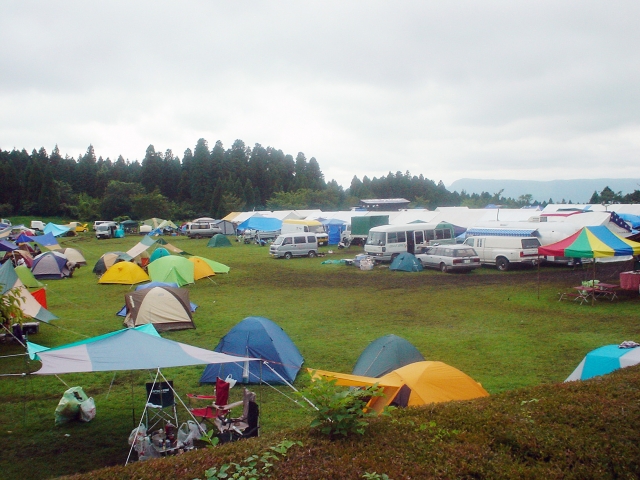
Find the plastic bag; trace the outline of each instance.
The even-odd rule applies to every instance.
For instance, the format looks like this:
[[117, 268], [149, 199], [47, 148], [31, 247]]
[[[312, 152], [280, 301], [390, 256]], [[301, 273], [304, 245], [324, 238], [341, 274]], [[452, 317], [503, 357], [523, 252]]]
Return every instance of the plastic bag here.
[[160, 455], [153, 446], [147, 434], [146, 428], [142, 425], [138, 428], [133, 429], [129, 437], [129, 445], [134, 445], [134, 450], [137, 452], [139, 461], [143, 461], [152, 458], [158, 458]]
[[88, 399], [80, 403], [80, 420], [84, 422], [88, 422], [95, 418], [96, 413], [96, 409], [94, 400], [91, 396]]
[[89, 399], [81, 387], [73, 387], [65, 391], [55, 411], [55, 425], [61, 425], [73, 420], [79, 419], [80, 413], [80, 404]]
[[177, 432], [177, 436], [178, 442], [187, 447], [192, 447], [194, 440], [200, 439], [206, 429], [205, 425], [198, 425], [195, 421], [189, 420], [181, 425]]

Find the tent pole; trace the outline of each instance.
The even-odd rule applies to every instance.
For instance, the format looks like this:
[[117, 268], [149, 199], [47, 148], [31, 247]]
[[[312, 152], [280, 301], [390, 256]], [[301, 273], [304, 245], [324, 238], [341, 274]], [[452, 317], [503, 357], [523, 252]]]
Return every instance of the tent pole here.
[[[595, 290], [596, 270], [596, 258], [594, 255], [593, 260], [593, 275], [592, 288], [594, 288]], [[595, 304], [595, 293], [596, 292], [592, 291], [592, 306], [596, 305]]]
[[537, 295], [538, 301], [540, 298], [540, 257], [538, 254], [537, 259]]

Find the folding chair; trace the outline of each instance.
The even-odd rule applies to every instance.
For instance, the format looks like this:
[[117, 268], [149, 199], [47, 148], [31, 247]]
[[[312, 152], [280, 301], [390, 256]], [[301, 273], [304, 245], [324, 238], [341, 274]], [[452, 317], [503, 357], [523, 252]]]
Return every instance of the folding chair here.
[[146, 424], [148, 433], [153, 431], [154, 427], [161, 423], [164, 428], [167, 423], [171, 423], [175, 428], [179, 425], [177, 416], [177, 412], [173, 387], [173, 381], [152, 382], [146, 383], [147, 396], [146, 415]]
[[218, 429], [218, 437], [221, 443], [259, 436], [259, 408], [256, 402], [256, 394], [246, 389], [243, 390], [243, 400], [226, 406], [230, 409], [241, 404], [243, 407], [243, 413], [241, 417], [235, 418], [227, 418], [226, 415], [220, 415], [213, 421]]
[[229, 394], [230, 384], [218, 377], [216, 380], [215, 396], [197, 395], [188, 395], [188, 398], [194, 400], [213, 399], [214, 401], [211, 405], [200, 408], [191, 408], [190, 411], [194, 417], [198, 417], [202, 420], [213, 421], [218, 417], [228, 414], [228, 409], [222, 408], [227, 406]]

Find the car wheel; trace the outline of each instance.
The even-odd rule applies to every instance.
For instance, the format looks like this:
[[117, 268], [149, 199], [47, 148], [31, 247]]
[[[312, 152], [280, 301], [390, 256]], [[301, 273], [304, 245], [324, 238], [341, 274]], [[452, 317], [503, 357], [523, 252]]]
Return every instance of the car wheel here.
[[284, 258], [287, 260], [291, 259], [292, 257], [292, 256], [291, 252], [287, 252], [284, 254]]
[[308, 255], [311, 259], [312, 258], [316, 257], [316, 252], [312, 250], [313, 251], [309, 251]]
[[448, 272], [448, 268], [446, 264], [441, 262], [440, 267], [441, 272], [446, 273]]
[[499, 271], [507, 271], [509, 268], [509, 262], [506, 258], [502, 257], [499, 257], [496, 262], [496, 266]]

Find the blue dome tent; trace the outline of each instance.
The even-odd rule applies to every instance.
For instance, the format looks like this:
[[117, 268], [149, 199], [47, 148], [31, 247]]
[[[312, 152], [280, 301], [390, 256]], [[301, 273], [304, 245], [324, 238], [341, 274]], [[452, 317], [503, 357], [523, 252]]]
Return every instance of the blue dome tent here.
[[220, 341], [214, 351], [239, 356], [259, 358], [268, 363], [271, 368], [256, 362], [246, 362], [239, 364], [217, 364], [207, 365], [200, 379], [200, 383], [210, 383], [215, 384], [217, 377], [226, 378], [230, 375], [235, 380], [240, 383], [251, 384], [258, 384], [262, 382], [272, 384], [292, 383], [301, 367], [304, 360], [296, 346], [282, 328], [272, 321], [263, 317], [247, 317], [231, 329]]

